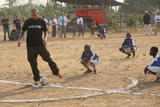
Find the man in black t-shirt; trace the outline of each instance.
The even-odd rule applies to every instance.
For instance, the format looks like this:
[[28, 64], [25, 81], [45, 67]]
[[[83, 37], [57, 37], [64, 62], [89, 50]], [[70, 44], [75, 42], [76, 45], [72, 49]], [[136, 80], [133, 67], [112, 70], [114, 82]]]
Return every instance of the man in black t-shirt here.
[[9, 20], [5, 15], [4, 18], [2, 20], [3, 29], [4, 33], [4, 41], [6, 41], [6, 33], [8, 33], [8, 39], [10, 37], [10, 33], [9, 24]]
[[[39, 71], [37, 65], [37, 56], [40, 55], [44, 61], [48, 62], [49, 66], [52, 71], [53, 75], [55, 75], [59, 77], [60, 78], [62, 78], [61, 73], [60, 75], [59, 70], [56, 64], [52, 59], [50, 56], [50, 54], [47, 49], [45, 45], [46, 45], [47, 37], [47, 33], [48, 29], [47, 28], [44, 20], [39, 18], [38, 17], [38, 10], [34, 8], [34, 9], [31, 10], [32, 16], [33, 17], [27, 20], [26, 20], [22, 28], [22, 32], [19, 39], [18, 44], [19, 48], [21, 45], [21, 40], [23, 36], [25, 31], [27, 31], [27, 52], [28, 60], [32, 69], [34, 76], [35, 85], [39, 85], [40, 84], [39, 81], [41, 77], [40, 76]], [[42, 35], [44, 32], [44, 37], [42, 37]]]
[[21, 21], [18, 17], [17, 15], [13, 22], [14, 26], [15, 26], [16, 30], [20, 32], [21, 30]]

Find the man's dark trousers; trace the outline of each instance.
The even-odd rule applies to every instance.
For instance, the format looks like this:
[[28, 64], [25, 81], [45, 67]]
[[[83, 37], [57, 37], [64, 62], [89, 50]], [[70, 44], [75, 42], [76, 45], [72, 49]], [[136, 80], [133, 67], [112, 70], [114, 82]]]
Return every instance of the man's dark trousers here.
[[52, 37], [56, 37], [56, 25], [52, 25]]
[[39, 81], [41, 77], [40, 76], [38, 67], [37, 60], [38, 55], [40, 55], [44, 61], [48, 62], [48, 64], [50, 68], [52, 71], [53, 75], [57, 75], [59, 74], [59, 70], [56, 64], [52, 59], [50, 56], [50, 54], [46, 48], [45, 45], [39, 45], [41, 46], [31, 47], [27, 47], [27, 52], [28, 60], [30, 64], [32, 71], [34, 75], [34, 81]]

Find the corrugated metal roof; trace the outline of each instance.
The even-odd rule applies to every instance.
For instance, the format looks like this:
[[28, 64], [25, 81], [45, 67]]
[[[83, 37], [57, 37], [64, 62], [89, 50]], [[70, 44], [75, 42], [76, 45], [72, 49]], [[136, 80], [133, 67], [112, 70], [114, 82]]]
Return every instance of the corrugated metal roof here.
[[118, 2], [114, 0], [55, 0], [57, 1], [67, 3], [81, 5], [102, 5], [102, 3], [103, 3], [114, 6], [119, 6], [123, 4], [123, 3]]

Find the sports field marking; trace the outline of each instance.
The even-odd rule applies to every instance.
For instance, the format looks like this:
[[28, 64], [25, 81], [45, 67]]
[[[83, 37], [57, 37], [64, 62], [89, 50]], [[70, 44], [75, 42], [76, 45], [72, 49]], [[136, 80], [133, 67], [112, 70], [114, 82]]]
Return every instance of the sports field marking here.
[[[40, 87], [42, 88], [53, 87], [66, 89], [79, 90], [93, 91], [97, 91], [100, 92], [95, 94], [91, 94], [76, 96], [67, 97], [55, 98], [48, 98], [46, 99], [47, 98], [37, 99], [28, 99], [12, 100], [0, 100], [0, 103], [25, 103], [42, 102], [59, 101], [64, 100], [81, 99], [83, 99], [91, 97], [99, 96], [107, 94], [111, 94], [116, 93], [123, 94], [140, 95], [144, 95], [153, 96], [160, 97], [160, 94], [153, 94], [147, 93], [149, 94], [138, 92], [129, 92], [128, 90], [136, 86], [139, 82], [139, 81], [134, 78], [130, 77], [132, 78], [127, 78], [132, 81], [132, 83], [128, 85], [126, 89], [124, 88], [110, 90], [102, 89], [93, 88], [77, 87], [63, 86], [54, 84], [50, 84], [46, 86]], [[0, 80], [0, 83], [8, 84], [23, 85], [31, 85], [36, 88], [40, 88], [36, 86], [31, 83], [25, 83], [17, 82], [2, 80]]]
[[[100, 92], [95, 94], [91, 94], [76, 96], [67, 97], [55, 98], [50, 98], [44, 99], [46, 98], [38, 99], [26, 99], [22, 100], [24, 99], [16, 100], [0, 100], [0, 103], [26, 103], [30, 102], [28, 103], [35, 102], [43, 102], [56, 101], [65, 100], [78, 99], [82, 99], [92, 97], [108, 94], [117, 93], [124, 94], [128, 94], [130, 93], [126, 90], [128, 90], [133, 87], [137, 85], [138, 84], [138, 80], [137, 80], [134, 78], [127, 78], [133, 82], [129, 85], [128, 85], [126, 89], [124, 88], [109, 90], [101, 89], [93, 88], [77, 87], [63, 86], [54, 84], [50, 84], [46, 86], [42, 86], [45, 88], [50, 87], [63, 88], [75, 90], [83, 90], [92, 91], [96, 91]], [[0, 83], [8, 84], [23, 85], [31, 85], [36, 88], [39, 88], [31, 83], [25, 83], [17, 82], [2, 80], [0, 80]], [[135, 93], [134, 93], [132, 94], [137, 94]]]

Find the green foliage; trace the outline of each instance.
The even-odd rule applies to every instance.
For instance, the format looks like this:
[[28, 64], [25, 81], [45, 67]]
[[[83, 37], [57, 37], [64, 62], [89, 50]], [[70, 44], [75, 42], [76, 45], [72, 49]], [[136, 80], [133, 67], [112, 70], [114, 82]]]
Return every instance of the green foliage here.
[[112, 14], [111, 16], [113, 20], [116, 19], [117, 15], [116, 14]]
[[3, 17], [5, 15], [7, 15], [8, 18], [12, 18], [16, 16], [17, 15], [21, 17], [30, 17], [30, 9], [33, 8], [38, 8], [39, 12], [39, 15], [40, 17], [45, 16], [48, 18], [50, 18], [54, 16], [56, 14], [60, 15], [59, 14], [63, 11], [65, 12], [67, 11], [67, 7], [62, 8], [62, 5], [56, 2], [54, 1], [56, 0], [49, 0], [48, 4], [46, 5], [36, 5], [31, 3], [31, 0], [28, 0], [30, 1], [26, 4], [22, 5], [17, 5], [16, 2], [17, 4], [17, 0], [6, 0], [6, 2], [5, 7], [1, 8], [0, 9], [0, 16]]
[[131, 27], [136, 25], [137, 17], [137, 15], [133, 14], [135, 15], [130, 15], [128, 21], [127, 25]]
[[123, 7], [123, 12], [131, 14], [137, 13], [135, 14], [140, 14], [144, 13], [145, 10], [149, 10], [151, 12], [155, 10], [156, 8], [160, 8], [160, 0], [123, 0], [125, 1], [125, 5]]

